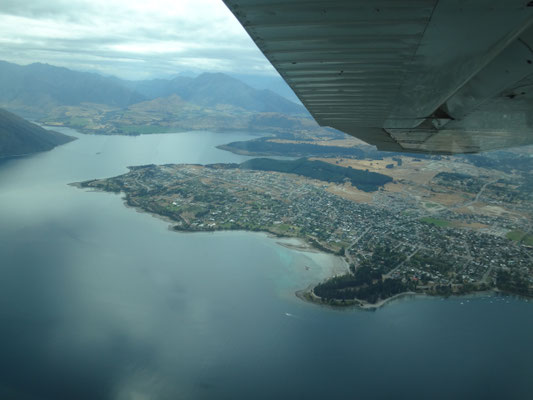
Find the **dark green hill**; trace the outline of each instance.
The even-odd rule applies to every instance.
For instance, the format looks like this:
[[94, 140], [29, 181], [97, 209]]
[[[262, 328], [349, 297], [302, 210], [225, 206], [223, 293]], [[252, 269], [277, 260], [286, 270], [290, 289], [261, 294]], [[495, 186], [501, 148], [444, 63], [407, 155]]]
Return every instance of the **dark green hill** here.
[[361, 190], [368, 192], [375, 191], [387, 183], [392, 182], [392, 178], [386, 175], [381, 174], [364, 170], [359, 170], [337, 166], [332, 164], [320, 161], [311, 161], [305, 158], [294, 160], [278, 160], [267, 158], [255, 158], [247, 161], [241, 164], [239, 168], [246, 169], [291, 173], [307, 177], [328, 182], [341, 183], [348, 181], [354, 186]]
[[105, 77], [97, 74], [74, 71], [64, 68], [38, 63], [25, 66], [0, 61], [0, 103], [9, 109], [25, 111], [27, 114], [38, 113], [40, 108], [44, 113], [51, 108], [62, 105], [78, 105], [82, 103], [90, 103], [105, 104], [111, 106], [124, 107], [145, 100], [144, 96], [122, 85], [117, 79]]
[[44, 129], [13, 114], [0, 108], [0, 158], [27, 154], [49, 150], [58, 145], [70, 142], [75, 138]]

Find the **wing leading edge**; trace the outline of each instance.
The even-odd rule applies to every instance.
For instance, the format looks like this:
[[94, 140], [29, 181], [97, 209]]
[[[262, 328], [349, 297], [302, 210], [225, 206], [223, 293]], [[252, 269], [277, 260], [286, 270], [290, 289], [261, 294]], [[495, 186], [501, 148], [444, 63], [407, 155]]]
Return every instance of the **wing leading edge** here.
[[449, 154], [481, 151], [533, 143], [533, 1], [523, 0], [375, 0], [290, 0], [280, 1], [254, 0], [223, 0], [261, 50], [290, 86], [319, 124], [335, 128], [375, 145], [382, 150]]

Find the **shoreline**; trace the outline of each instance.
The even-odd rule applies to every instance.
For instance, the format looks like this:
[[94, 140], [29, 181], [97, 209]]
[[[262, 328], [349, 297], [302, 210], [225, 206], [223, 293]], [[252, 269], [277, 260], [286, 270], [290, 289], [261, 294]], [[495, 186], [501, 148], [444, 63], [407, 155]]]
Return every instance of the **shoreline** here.
[[422, 292], [403, 292], [377, 302], [373, 304], [362, 300], [357, 299], [344, 301], [340, 300], [334, 300], [330, 301], [324, 300], [313, 292], [313, 285], [310, 285], [306, 288], [295, 292], [296, 297], [308, 303], [328, 307], [339, 310], [348, 309], [355, 309], [367, 311], [375, 311], [394, 301], [404, 298], [413, 297], [431, 297], [444, 299], [451, 298], [474, 298], [493, 295], [509, 296], [521, 299], [527, 302], [532, 298], [524, 296], [495, 288], [489, 290], [473, 291], [468, 293], [454, 294], [446, 296]]
[[[316, 248], [310, 243], [303, 238], [294, 236], [285, 236], [265, 230], [252, 231], [244, 229], [226, 229], [204, 230], [183, 230], [175, 229], [177, 221], [167, 216], [148, 211], [138, 206], [128, 204], [126, 192], [110, 192], [96, 187], [82, 186], [82, 182], [72, 182], [67, 185], [89, 191], [114, 194], [120, 196], [124, 206], [133, 210], [138, 213], [149, 215], [167, 223], [167, 230], [178, 233], [185, 234], [234, 232], [242, 232], [262, 234], [273, 240], [276, 245], [295, 251], [325, 256], [334, 257], [339, 260], [339, 264], [333, 262], [329, 267], [330, 273], [326, 280], [338, 275], [349, 272], [349, 265], [344, 257], [337, 255], [332, 252], [326, 252]], [[319, 282], [308, 285], [307, 290], [311, 291]], [[294, 293], [297, 298], [304, 300], [300, 294], [301, 290]]]
[[[241, 228], [235, 229], [215, 229], [209, 230], [179, 229], [175, 229], [177, 221], [167, 216], [143, 209], [142, 207], [128, 204], [127, 195], [124, 191], [116, 192], [104, 190], [100, 188], [89, 186], [83, 186], [81, 182], [73, 182], [66, 184], [81, 189], [90, 191], [108, 193], [120, 195], [125, 207], [133, 209], [140, 213], [147, 214], [169, 223], [168, 229], [174, 232], [185, 233], [209, 233], [235, 231], [262, 233], [273, 239], [279, 239], [275, 242], [281, 246], [293, 250], [311, 253], [332, 255], [340, 258], [345, 261], [343, 257], [337, 254], [332, 250], [326, 251], [315, 247], [304, 238], [296, 236], [291, 236], [274, 232], [267, 230], [249, 230]], [[290, 240], [299, 242], [297, 244], [287, 242]], [[281, 241], [286, 239], [286, 242]]]
[[[146, 210], [141, 207], [128, 204], [125, 192], [111, 192], [93, 187], [83, 187], [80, 182], [74, 182], [67, 185], [91, 191], [110, 193], [120, 195], [123, 203], [127, 208], [133, 209], [138, 213], [149, 215], [167, 223], [167, 229], [173, 232], [190, 234], [203, 233], [242, 232], [262, 234], [273, 240], [275, 244], [290, 250], [320, 255], [332, 256], [338, 259], [342, 264], [342, 268], [338, 265], [330, 265], [330, 275], [324, 280], [328, 280], [341, 274], [349, 272], [349, 265], [345, 258], [332, 252], [327, 252], [317, 248], [303, 238], [294, 236], [284, 236], [267, 230], [225, 229], [203, 230], [185, 230], [175, 229], [176, 225], [176, 221], [170, 217]], [[321, 282], [317, 282], [307, 286], [305, 289], [295, 291], [294, 294], [300, 300], [317, 305], [326, 306], [338, 309], [356, 308], [361, 310], [374, 311], [396, 300], [407, 297], [429, 296], [442, 298], [483, 295], [483, 293], [498, 293], [506, 295], [517, 296], [526, 299], [530, 297], [520, 295], [494, 288], [487, 290], [467, 292], [468, 293], [452, 294], [447, 296], [423, 292], [415, 292], [411, 291], [399, 293], [386, 299], [382, 299], [375, 303], [369, 303], [363, 300], [358, 299], [342, 300], [339, 299], [325, 300], [315, 294], [313, 289]]]
[[[322, 252], [308, 244], [304, 239], [302, 239], [294, 237], [288, 237], [288, 239], [296, 239], [302, 243], [300, 244], [285, 243], [281, 241], [276, 241], [277, 244], [281, 246], [292, 250], [310, 253], [320, 253], [327, 254], [329, 253]], [[279, 237], [271, 236], [273, 238], [280, 239]]]
[[[92, 129], [84, 127], [68, 125], [63, 123], [58, 124], [36, 121], [33, 123], [49, 130], [65, 128], [74, 130], [82, 135], [105, 136], [135, 136], [159, 134], [178, 134], [190, 132], [199, 132], [228, 133], [245, 133], [255, 138], [269, 137], [273, 137], [277, 134], [285, 134], [291, 132], [283, 130], [279, 132], [273, 127], [257, 130], [252, 130], [248, 127], [222, 128], [217, 128], [213, 127], [209, 128], [196, 129], [191, 127], [181, 127], [177, 126], [168, 128], [157, 125], [162, 128], [154, 131], [148, 132], [131, 131], [133, 132], [115, 132], [115, 131]], [[220, 149], [237, 154], [229, 149], [224, 149], [220, 148]], [[133, 125], [139, 127], [145, 125]], [[228, 144], [222, 144], [218, 146], [224, 146]]]
[[296, 297], [306, 302], [317, 305], [329, 307], [337, 309], [347, 309], [352, 308], [369, 311], [374, 311], [381, 308], [387, 304], [405, 297], [417, 297], [419, 296], [424, 297], [431, 296], [425, 293], [410, 292], [403, 292], [379, 301], [375, 303], [369, 303], [365, 301], [357, 299], [349, 300], [338, 300], [326, 301], [314, 293], [313, 288], [314, 285], [310, 285], [306, 288], [295, 292]]

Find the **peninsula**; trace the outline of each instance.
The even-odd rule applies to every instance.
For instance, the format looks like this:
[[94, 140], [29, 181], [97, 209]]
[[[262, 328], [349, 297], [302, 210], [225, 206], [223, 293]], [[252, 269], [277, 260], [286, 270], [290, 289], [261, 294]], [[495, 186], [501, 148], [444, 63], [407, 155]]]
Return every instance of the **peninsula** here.
[[[283, 161], [256, 159], [240, 164], [186, 165], [148, 165], [131, 167], [128, 173], [113, 178], [92, 180], [78, 183], [79, 187], [124, 194], [127, 205], [170, 219], [174, 230], [192, 232], [226, 230], [264, 231], [275, 235], [300, 238], [319, 250], [334, 253], [346, 259], [350, 266], [350, 273], [334, 277], [305, 292], [300, 292], [299, 297], [310, 301], [335, 305], [373, 305], [403, 293], [422, 293], [434, 295], [448, 295], [498, 289], [530, 297], [533, 291], [532, 237], [524, 233], [519, 240], [506, 236], [504, 232], [522, 232], [519, 220], [515, 220], [515, 226], [502, 228], [502, 218], [478, 217], [484, 223], [472, 221], [472, 215], [453, 211], [459, 204], [447, 207], [425, 200], [419, 203], [397, 190], [401, 184], [384, 174], [340, 166], [330, 163], [331, 169], [322, 168], [326, 162], [306, 160]], [[435, 173], [431, 181], [432, 189], [443, 191], [450, 175]], [[456, 201], [464, 206], [473, 201], [463, 197]], [[483, 191], [494, 192], [483, 184]], [[353, 193], [360, 193], [360, 198], [353, 197]], [[374, 186], [367, 184], [370, 176]], [[395, 203], [390, 199], [396, 193]]]

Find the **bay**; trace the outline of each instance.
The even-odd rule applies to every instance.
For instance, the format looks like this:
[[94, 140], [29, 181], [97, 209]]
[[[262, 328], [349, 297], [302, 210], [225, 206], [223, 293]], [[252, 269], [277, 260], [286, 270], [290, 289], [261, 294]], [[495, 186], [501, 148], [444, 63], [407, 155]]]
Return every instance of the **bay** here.
[[115, 136], [87, 136], [62, 128], [80, 139], [45, 153], [4, 161], [0, 165], [0, 398], [31, 399], [326, 399], [497, 399], [527, 399], [533, 391], [533, 308], [531, 302], [511, 297], [492, 295], [445, 299], [422, 297], [400, 299], [374, 312], [354, 310], [336, 310], [302, 302], [293, 293], [342, 268], [340, 261], [330, 255], [300, 252], [278, 245], [277, 240], [260, 233], [232, 232], [184, 234], [168, 231], [167, 222], [125, 207], [119, 195], [81, 190], [67, 184], [72, 182], [124, 174], [130, 164], [242, 162], [248, 158], [216, 149], [217, 145], [252, 137], [244, 134], [200, 132], [131, 137]]

